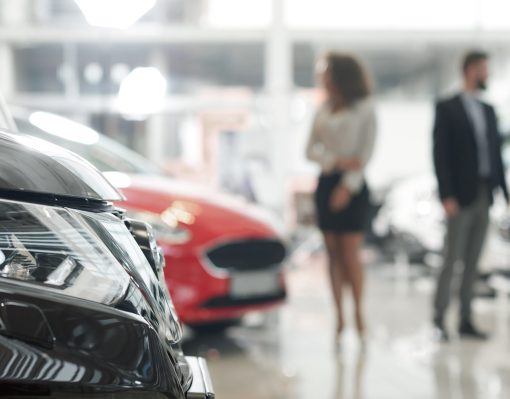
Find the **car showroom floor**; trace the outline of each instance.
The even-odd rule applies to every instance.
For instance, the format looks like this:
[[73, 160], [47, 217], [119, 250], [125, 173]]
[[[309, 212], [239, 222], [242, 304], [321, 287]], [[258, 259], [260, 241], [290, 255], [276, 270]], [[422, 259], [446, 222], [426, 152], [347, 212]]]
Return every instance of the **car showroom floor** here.
[[[333, 339], [333, 316], [323, 255], [301, 259], [288, 274], [289, 296], [287, 304], [281, 309], [264, 316], [256, 315], [247, 318], [242, 326], [230, 328], [224, 335], [190, 336], [185, 345], [185, 352], [203, 355], [208, 359], [218, 399], [316, 399], [386, 399], [404, 398], [493, 399], [510, 397], [510, 342], [508, 335], [510, 325], [504, 302], [492, 300], [478, 300], [475, 307], [479, 324], [492, 333], [491, 340], [484, 343], [455, 339], [449, 344], [436, 343], [428, 322], [430, 311], [429, 305], [432, 286], [430, 279], [420, 278], [406, 279], [401, 267], [375, 265], [369, 266], [366, 303], [370, 332], [366, 349], [362, 350], [352, 330], [347, 330], [340, 353], [335, 353]], [[451, 329], [456, 324], [452, 318]]]

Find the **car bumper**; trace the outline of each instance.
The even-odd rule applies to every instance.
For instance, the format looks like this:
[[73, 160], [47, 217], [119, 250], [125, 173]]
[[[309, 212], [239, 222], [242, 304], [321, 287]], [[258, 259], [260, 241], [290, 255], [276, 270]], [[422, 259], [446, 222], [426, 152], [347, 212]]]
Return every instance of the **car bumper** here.
[[192, 357], [185, 357], [192, 371], [193, 376], [193, 380], [192, 384], [190, 388], [186, 394], [186, 399], [211, 399], [215, 398], [215, 395], [206, 361], [202, 358]]
[[[186, 254], [182, 256], [166, 256], [167, 266], [165, 270], [166, 278], [176, 310], [181, 321], [186, 324], [205, 323], [238, 318], [250, 312], [266, 310], [281, 304], [285, 300], [286, 294], [284, 272], [280, 270], [277, 274], [279, 285], [276, 291], [262, 295], [253, 295], [240, 298], [232, 297], [231, 292], [232, 276], [230, 272], [225, 270], [222, 276], [211, 273], [208, 266], [204, 264], [200, 257], [193, 254]], [[268, 268], [268, 273], [273, 272]]]
[[25, 287], [22, 292], [0, 282], [0, 390], [13, 396], [21, 394], [38, 394], [50, 397], [77, 397], [91, 394], [113, 398], [152, 397], [183, 399], [184, 393], [176, 358], [169, 352], [170, 348], [148, 322], [134, 312], [129, 312], [79, 299], [46, 293], [41, 290]]
[[202, 304], [200, 308], [209, 310], [220, 309], [240, 309], [238, 310], [261, 307], [262, 308], [283, 302], [286, 297], [286, 292], [283, 290], [272, 295], [241, 298], [234, 298], [229, 295], [215, 297], [211, 298]]

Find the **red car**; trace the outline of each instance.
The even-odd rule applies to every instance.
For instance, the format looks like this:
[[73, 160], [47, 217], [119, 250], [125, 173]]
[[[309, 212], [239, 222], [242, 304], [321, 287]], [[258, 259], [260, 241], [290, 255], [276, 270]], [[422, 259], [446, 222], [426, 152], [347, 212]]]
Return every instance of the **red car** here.
[[214, 324], [221, 326], [238, 319], [248, 312], [267, 309], [281, 303], [285, 299], [286, 293], [282, 267], [286, 254], [285, 246], [272, 224], [262, 211], [247, 204], [196, 185], [161, 175], [160, 169], [141, 156], [87, 127], [57, 115], [39, 111], [31, 113], [15, 110], [14, 114], [19, 130], [47, 140], [73, 151], [85, 158], [105, 173], [106, 177], [123, 192], [127, 200], [119, 204], [135, 217], [151, 223], [159, 243], [163, 249], [167, 265], [165, 275], [178, 315], [185, 324], [198, 326]]

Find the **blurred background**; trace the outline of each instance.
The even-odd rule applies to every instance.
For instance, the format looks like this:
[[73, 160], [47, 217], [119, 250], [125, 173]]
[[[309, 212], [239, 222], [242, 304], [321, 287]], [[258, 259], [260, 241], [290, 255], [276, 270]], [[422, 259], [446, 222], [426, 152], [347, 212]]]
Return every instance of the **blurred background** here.
[[[370, 1], [245, 0], [241, 2], [228, 0], [90, 1], [50, 0], [3, 0], [0, 4], [0, 85], [9, 103], [39, 109], [43, 108], [85, 123], [171, 169], [174, 174], [208, 182], [255, 199], [280, 211], [287, 201], [317, 171], [304, 158], [303, 151], [316, 101], [314, 64], [325, 50], [334, 49], [356, 52], [373, 70], [378, 100], [380, 125], [378, 147], [368, 175], [373, 186], [381, 187], [397, 179], [430, 171], [430, 133], [432, 100], [459, 87], [459, 60], [467, 48], [482, 47], [490, 52], [493, 77], [488, 96], [498, 107], [503, 130], [510, 130], [510, 78], [508, 36], [510, 6], [503, 0], [434, 0], [418, 4], [402, 0]], [[384, 155], [394, 150], [397, 144], [406, 149], [389, 158]]]
[[[494, 360], [494, 353], [509, 353], [505, 301], [496, 306], [494, 298], [507, 299], [510, 264], [510, 226], [507, 209], [500, 199], [495, 204], [479, 288], [488, 323], [499, 327], [501, 340], [489, 347], [485, 365], [493, 371], [471, 380], [469, 388], [455, 370], [469, 363], [468, 373], [478, 374], [469, 367], [479, 348], [454, 347], [443, 353], [423, 339], [423, 330], [407, 330], [408, 324], [426, 326], [429, 315], [428, 300], [435, 271], [440, 264], [443, 227], [441, 210], [437, 202], [431, 162], [431, 130], [434, 100], [461, 88], [460, 61], [467, 49], [482, 48], [491, 54], [491, 81], [485, 98], [496, 106], [502, 134], [510, 134], [510, 3], [505, 0], [354, 0], [0, 0], [0, 89], [10, 105], [24, 109], [49, 111], [85, 124], [147, 157], [173, 176], [233, 194], [271, 211], [289, 243], [289, 305], [279, 312], [254, 317], [221, 338], [216, 336], [191, 340], [188, 349], [208, 356], [221, 398], [239, 397], [230, 373], [239, 372], [238, 380], [247, 385], [253, 372], [267, 384], [244, 398], [325, 397], [423, 398], [442, 397], [436, 392], [451, 392], [444, 398], [508, 397], [510, 380], [508, 360]], [[383, 295], [371, 300], [372, 312], [382, 319], [375, 330], [382, 343], [366, 378], [357, 356], [347, 356], [347, 369], [327, 366], [322, 375], [307, 369], [305, 359], [332, 361], [328, 350], [331, 306], [327, 292], [320, 237], [313, 227], [312, 194], [318, 169], [303, 156], [314, 111], [320, 99], [315, 73], [315, 60], [328, 49], [357, 53], [373, 73], [379, 126], [375, 155], [368, 168], [368, 178], [372, 191], [373, 212], [365, 254], [371, 269], [374, 291]], [[303, 358], [296, 355], [312, 334], [320, 336]], [[418, 315], [399, 307], [411, 295], [417, 302]], [[380, 312], [381, 297], [401, 315], [393, 321], [389, 308]], [[384, 365], [383, 357], [396, 371], [392, 374], [376, 374]], [[387, 382], [397, 375], [407, 375], [409, 383]], [[510, 165], [510, 146], [505, 143], [504, 156]], [[390, 340], [394, 331], [403, 333], [399, 342]], [[297, 327], [302, 340], [288, 338]], [[320, 307], [327, 315], [323, 320], [315, 313]], [[306, 283], [310, 281], [323, 289], [309, 289]], [[347, 377], [345, 394], [340, 376]], [[365, 395], [359, 388], [367, 385]]]

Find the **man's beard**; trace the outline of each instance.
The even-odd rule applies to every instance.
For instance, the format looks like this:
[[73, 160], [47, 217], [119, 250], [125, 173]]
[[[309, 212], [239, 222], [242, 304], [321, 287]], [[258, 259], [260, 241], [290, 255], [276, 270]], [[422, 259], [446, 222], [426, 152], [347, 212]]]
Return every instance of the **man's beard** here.
[[477, 89], [480, 90], [486, 90], [487, 88], [487, 82], [484, 80], [479, 80], [477, 83]]

